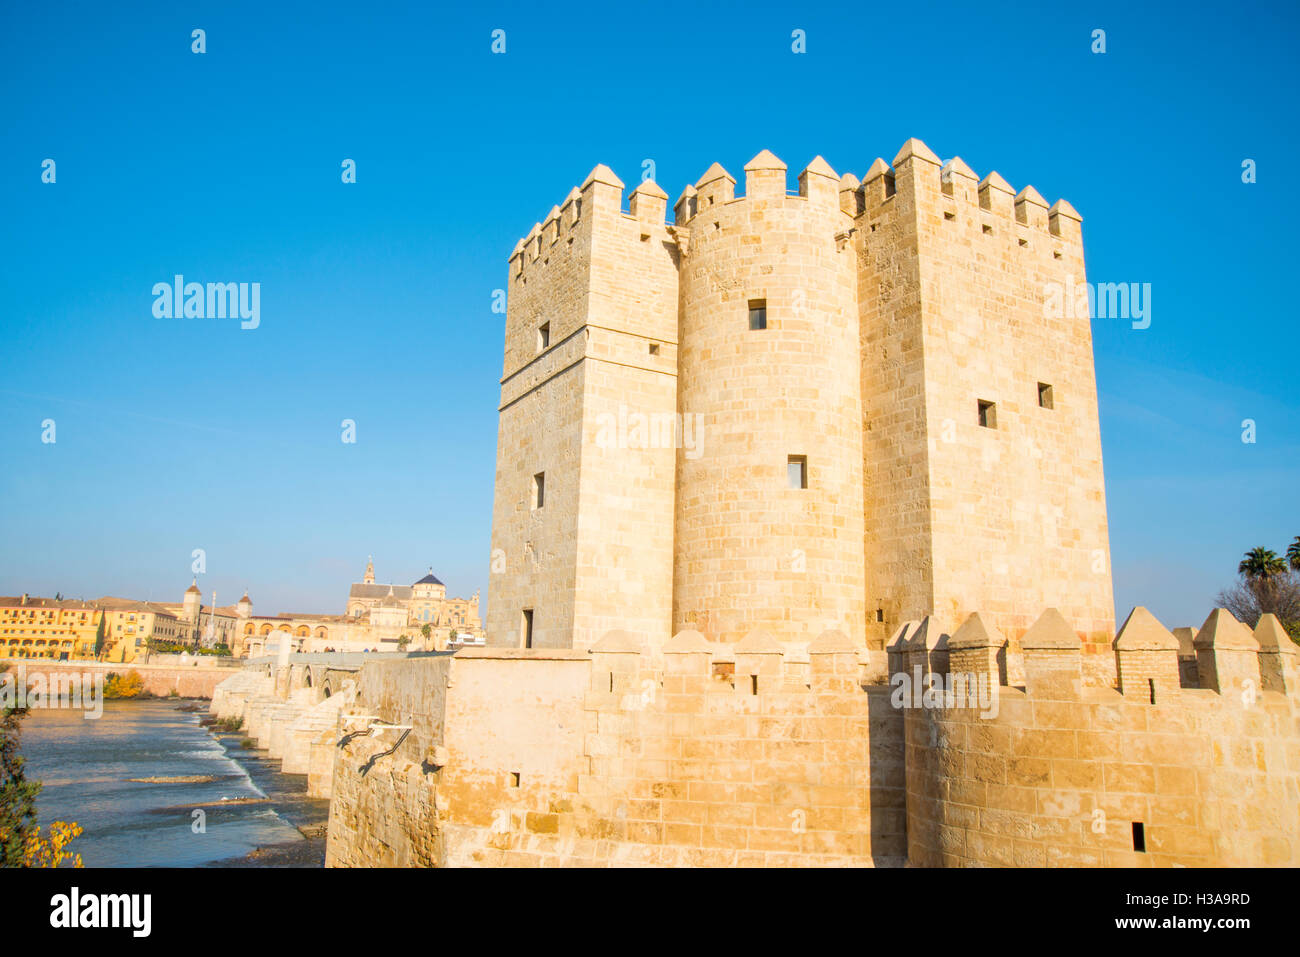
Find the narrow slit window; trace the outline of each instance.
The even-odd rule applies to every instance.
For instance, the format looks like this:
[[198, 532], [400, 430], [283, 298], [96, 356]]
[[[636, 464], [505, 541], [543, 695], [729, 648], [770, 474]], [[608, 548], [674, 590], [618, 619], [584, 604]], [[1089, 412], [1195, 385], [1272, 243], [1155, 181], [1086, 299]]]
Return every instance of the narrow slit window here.
[[1143, 822], [1132, 822], [1132, 833], [1133, 851], [1145, 853], [1146, 849], [1145, 844], [1145, 831]]
[[1156, 685], [1154, 679], [1148, 679], [1149, 691], [1149, 699], [1151, 704], [1156, 704]]
[[806, 456], [793, 456], [788, 456], [787, 473], [788, 487], [792, 489], [804, 489], [808, 488], [807, 479], [807, 461]]
[[550, 335], [549, 322], [543, 324], [538, 328], [537, 343], [537, 349], [539, 353], [549, 347], [550, 339]]
[[1053, 388], [1050, 384], [1038, 382], [1038, 403], [1041, 408], [1054, 409], [1053, 394]]
[[520, 778], [521, 780], [520, 772], [510, 772], [510, 786], [517, 789], [520, 785]]
[[545, 501], [545, 472], [539, 472], [534, 475], [533, 480], [533, 494], [532, 509], [538, 509], [544, 507]]
[[884, 620], [884, 613], [883, 608], [878, 608], [876, 612], [876, 621], [882, 623]]
[[750, 300], [748, 304], [749, 314], [749, 330], [764, 330], [767, 326], [766, 300]]
[[978, 422], [980, 426], [992, 429], [996, 429], [996, 408], [994, 403], [990, 401], [978, 400]]
[[521, 647], [526, 648], [531, 648], [533, 640], [533, 631], [534, 613], [533, 609], [524, 609], [522, 612], [521, 630], [522, 634]]
[[751, 695], [758, 695], [758, 675], [751, 675]]

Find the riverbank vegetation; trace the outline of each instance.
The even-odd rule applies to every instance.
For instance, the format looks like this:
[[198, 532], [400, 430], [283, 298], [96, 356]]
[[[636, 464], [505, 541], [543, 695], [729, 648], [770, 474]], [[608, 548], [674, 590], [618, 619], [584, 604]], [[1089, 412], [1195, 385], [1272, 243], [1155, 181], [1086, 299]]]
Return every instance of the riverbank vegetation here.
[[139, 673], [134, 671], [122, 676], [116, 673], [109, 673], [106, 678], [103, 693], [104, 699], [130, 699], [152, 696], [145, 693], [143, 679]]
[[82, 867], [81, 856], [68, 850], [68, 844], [84, 831], [76, 822], [55, 821], [50, 826], [48, 834], [42, 835], [37, 817], [36, 798], [42, 786], [40, 782], [26, 779], [23, 758], [20, 751], [20, 722], [26, 710], [3, 708], [0, 712], [0, 867], [57, 867], [66, 861], [73, 867]]

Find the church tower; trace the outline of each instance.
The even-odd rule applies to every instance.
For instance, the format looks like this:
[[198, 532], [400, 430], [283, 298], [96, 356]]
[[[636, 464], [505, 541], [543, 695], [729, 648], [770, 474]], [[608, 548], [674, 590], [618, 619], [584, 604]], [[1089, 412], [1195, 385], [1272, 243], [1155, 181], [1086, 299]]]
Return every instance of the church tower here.
[[373, 584], [375, 580], [372, 555], [368, 560], [363, 580], [364, 584]]
[[183, 615], [186, 620], [193, 624], [198, 622], [201, 603], [201, 593], [197, 586], [196, 577], [191, 586], [186, 590], [183, 601]]

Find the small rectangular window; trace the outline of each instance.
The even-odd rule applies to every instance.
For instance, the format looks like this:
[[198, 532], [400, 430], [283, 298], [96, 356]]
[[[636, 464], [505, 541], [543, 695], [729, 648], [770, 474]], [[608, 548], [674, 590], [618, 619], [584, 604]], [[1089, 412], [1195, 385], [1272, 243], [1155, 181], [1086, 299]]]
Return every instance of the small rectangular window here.
[[807, 489], [807, 465], [806, 456], [789, 456], [787, 469], [788, 487], [792, 489]]
[[514, 788], [519, 788], [521, 777], [520, 772], [510, 772], [510, 786]]
[[1143, 822], [1132, 822], [1132, 831], [1133, 849], [1137, 852], [1145, 852], [1145, 835]]
[[537, 351], [540, 352], [549, 347], [550, 337], [549, 322], [543, 324], [538, 328], [537, 345]]
[[983, 400], [978, 400], [978, 421], [980, 426], [993, 429], [996, 429], [996, 414], [995, 403]]
[[545, 472], [539, 472], [534, 475], [533, 480], [533, 494], [532, 509], [538, 509], [544, 507], [545, 499]]
[[649, 343], [648, 350], [650, 355], [659, 355], [660, 351], [660, 345], [657, 343]]
[[878, 608], [876, 614], [876, 622], [884, 622], [884, 612], [882, 608]]
[[534, 613], [532, 609], [524, 609], [522, 612], [521, 633], [521, 647], [526, 648], [531, 648], [533, 640], [533, 629]]
[[1038, 403], [1041, 408], [1054, 409], [1053, 398], [1053, 387], [1049, 384], [1038, 382]]
[[766, 304], [766, 300], [750, 300], [748, 304], [749, 312], [749, 330], [762, 330], [767, 328]]

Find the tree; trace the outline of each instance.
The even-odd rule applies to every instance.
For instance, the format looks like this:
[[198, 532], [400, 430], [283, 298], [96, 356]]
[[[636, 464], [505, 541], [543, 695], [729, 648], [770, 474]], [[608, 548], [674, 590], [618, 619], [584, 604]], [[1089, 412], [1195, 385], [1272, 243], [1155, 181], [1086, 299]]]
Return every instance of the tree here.
[[59, 867], [63, 861], [71, 859], [71, 866], [78, 868], [83, 867], [83, 862], [80, 854], [64, 850], [68, 844], [83, 832], [83, 828], [75, 822], [56, 821], [51, 824], [48, 838], [43, 838], [40, 833], [40, 827], [36, 827], [31, 835], [24, 853], [23, 867]]
[[1288, 547], [1286, 554], [1286, 559], [1289, 566], [1292, 570], [1300, 571], [1300, 536], [1296, 536], [1292, 542]]
[[24, 865], [27, 850], [34, 836], [39, 834], [35, 799], [41, 788], [40, 782], [25, 780], [24, 761], [19, 751], [21, 711], [7, 708], [0, 710], [0, 866], [15, 867]]
[[105, 622], [105, 616], [101, 611], [101, 615], [97, 627], [95, 643], [95, 656], [97, 660], [101, 656], [106, 639]]
[[134, 698], [139, 696], [143, 690], [144, 686], [142, 677], [138, 672], [132, 671], [124, 676], [112, 672], [107, 676], [103, 692], [103, 698], [108, 699]]
[[1252, 549], [1246, 553], [1238, 568], [1239, 573], [1250, 578], [1269, 578], [1285, 572], [1287, 567], [1286, 562], [1270, 549], [1260, 546]]
[[1236, 618], [1253, 629], [1264, 613], [1274, 613], [1292, 639], [1300, 644], [1300, 572], [1287, 571], [1267, 576], [1252, 576], [1244, 572], [1236, 584], [1218, 594], [1215, 604], [1226, 609]]

